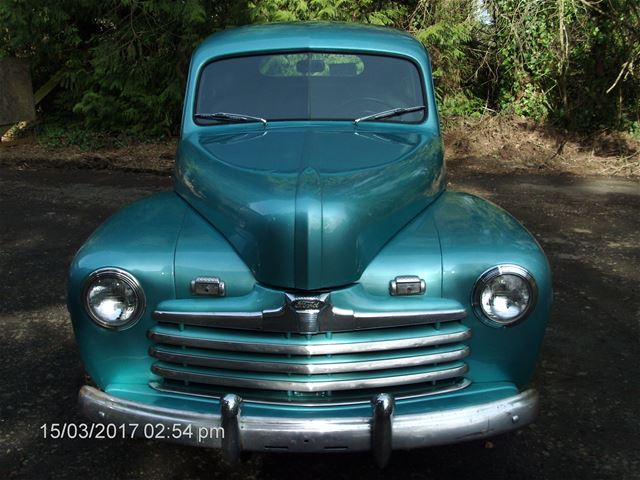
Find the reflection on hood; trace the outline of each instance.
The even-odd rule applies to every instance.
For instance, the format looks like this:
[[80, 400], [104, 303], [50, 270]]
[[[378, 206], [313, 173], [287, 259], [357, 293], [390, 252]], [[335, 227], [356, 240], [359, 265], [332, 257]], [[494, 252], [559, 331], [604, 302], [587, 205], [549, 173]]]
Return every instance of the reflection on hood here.
[[192, 136], [182, 140], [178, 156], [176, 190], [226, 237], [251, 269], [259, 282], [283, 288], [312, 290], [340, 286], [357, 281], [363, 271], [388, 240], [430, 203], [444, 187], [440, 135], [420, 132], [406, 133], [375, 131], [356, 131], [352, 128], [341, 129], [276, 128], [242, 133]]

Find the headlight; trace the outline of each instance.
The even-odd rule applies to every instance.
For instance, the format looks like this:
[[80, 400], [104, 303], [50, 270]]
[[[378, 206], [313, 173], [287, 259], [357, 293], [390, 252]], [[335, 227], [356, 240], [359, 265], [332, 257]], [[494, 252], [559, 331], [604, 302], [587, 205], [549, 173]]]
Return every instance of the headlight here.
[[133, 276], [123, 270], [112, 268], [106, 268], [95, 271], [87, 278], [83, 291], [83, 301], [88, 314], [100, 326], [111, 329], [121, 329], [129, 327], [139, 319], [144, 309], [145, 303], [144, 295], [139, 283]]
[[537, 296], [537, 289], [535, 281], [531, 274], [523, 268], [516, 265], [499, 265], [488, 270], [480, 276], [474, 287], [473, 298], [473, 304], [481, 319], [492, 326], [511, 326], [525, 319], [535, 304]]

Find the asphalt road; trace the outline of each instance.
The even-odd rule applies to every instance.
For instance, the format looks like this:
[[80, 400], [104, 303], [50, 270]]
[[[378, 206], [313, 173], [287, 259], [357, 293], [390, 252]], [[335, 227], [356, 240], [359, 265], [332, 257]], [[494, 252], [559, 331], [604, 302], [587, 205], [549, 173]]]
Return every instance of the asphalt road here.
[[453, 187], [478, 193], [508, 209], [530, 229], [547, 251], [554, 273], [555, 303], [534, 384], [541, 391], [543, 406], [538, 422], [517, 432], [489, 440], [409, 452], [395, 452], [386, 471], [377, 470], [368, 454], [327, 456], [257, 455], [240, 467], [226, 466], [215, 451], [140, 440], [56, 440], [43, 438], [42, 424], [83, 421], [75, 412], [76, 393], [85, 379], [65, 306], [65, 277], [70, 258], [94, 228], [118, 208], [152, 192], [171, 188], [170, 178], [146, 174], [82, 170], [16, 170], [0, 168], [0, 352], [0, 478], [140, 478], [156, 480], [174, 478], [278, 478], [457, 479], [640, 479], [640, 183], [608, 178], [492, 177], [456, 178]]

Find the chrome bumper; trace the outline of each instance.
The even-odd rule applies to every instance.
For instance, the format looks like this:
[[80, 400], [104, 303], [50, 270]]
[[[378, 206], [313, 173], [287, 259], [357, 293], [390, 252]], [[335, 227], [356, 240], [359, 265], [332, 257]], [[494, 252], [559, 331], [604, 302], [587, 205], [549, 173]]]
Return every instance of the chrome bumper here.
[[[242, 401], [237, 395], [227, 395], [221, 401], [220, 411], [209, 414], [170, 409], [117, 398], [92, 387], [83, 386], [79, 394], [80, 411], [91, 421], [121, 425], [138, 425], [134, 436], [145, 436], [144, 424], [163, 425], [167, 434], [177, 425], [184, 427], [191, 425], [194, 435], [175, 438], [170, 435], [165, 440], [192, 445], [222, 448], [225, 457], [230, 460], [236, 460], [242, 450], [253, 451], [323, 452], [372, 450], [379, 465], [386, 464], [392, 449], [406, 449], [447, 444], [487, 437], [520, 428], [534, 420], [538, 409], [538, 393], [534, 390], [527, 390], [517, 395], [496, 401], [467, 407], [406, 415], [394, 415], [394, 400], [388, 395], [382, 394], [372, 399], [372, 415], [368, 417], [351, 417], [327, 419], [242, 416]], [[195, 433], [200, 429], [210, 430], [224, 428], [224, 438], [215, 438], [210, 435], [200, 439]]]

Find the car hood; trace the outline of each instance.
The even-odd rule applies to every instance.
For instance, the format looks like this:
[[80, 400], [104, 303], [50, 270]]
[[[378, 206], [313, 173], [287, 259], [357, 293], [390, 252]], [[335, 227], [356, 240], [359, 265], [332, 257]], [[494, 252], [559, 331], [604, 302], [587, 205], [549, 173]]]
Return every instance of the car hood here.
[[176, 174], [176, 191], [227, 238], [261, 283], [281, 288], [311, 290], [343, 286], [357, 281], [368, 264], [386, 243], [441, 192], [444, 186], [441, 140], [437, 132], [411, 131], [357, 131], [353, 128], [337, 129], [269, 127], [251, 132], [235, 129], [239, 133], [195, 134], [183, 139], [179, 145]]

